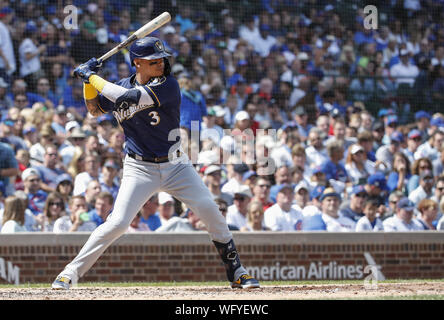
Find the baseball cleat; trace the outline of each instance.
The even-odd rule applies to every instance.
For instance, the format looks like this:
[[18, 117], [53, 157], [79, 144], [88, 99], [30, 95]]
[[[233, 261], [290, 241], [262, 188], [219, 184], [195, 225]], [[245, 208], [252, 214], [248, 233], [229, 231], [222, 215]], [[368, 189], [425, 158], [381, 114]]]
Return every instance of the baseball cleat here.
[[247, 274], [243, 274], [235, 281], [231, 283], [231, 288], [241, 288], [245, 289], [260, 288], [260, 284], [259, 284], [258, 280], [254, 279], [254, 278]]
[[65, 276], [58, 276], [52, 284], [52, 289], [59, 290], [66, 290], [70, 289], [71, 283], [71, 279]]

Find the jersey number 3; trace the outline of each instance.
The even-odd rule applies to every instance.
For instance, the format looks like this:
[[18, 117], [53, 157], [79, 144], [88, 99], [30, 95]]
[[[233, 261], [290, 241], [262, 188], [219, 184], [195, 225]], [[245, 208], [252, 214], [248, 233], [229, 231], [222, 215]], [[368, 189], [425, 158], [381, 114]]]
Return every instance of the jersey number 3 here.
[[158, 125], [160, 121], [160, 117], [158, 113], [159, 112], [153, 111], [151, 111], [148, 115], [154, 120], [149, 123], [154, 126]]

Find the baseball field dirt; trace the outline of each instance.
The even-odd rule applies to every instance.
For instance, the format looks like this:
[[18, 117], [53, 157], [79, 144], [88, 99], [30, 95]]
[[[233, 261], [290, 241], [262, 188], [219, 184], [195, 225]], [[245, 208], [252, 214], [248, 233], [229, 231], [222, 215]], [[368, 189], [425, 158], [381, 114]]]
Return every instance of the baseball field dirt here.
[[444, 299], [444, 280], [442, 281], [402, 282], [379, 283], [374, 288], [370, 284], [365, 287], [363, 283], [357, 284], [318, 284], [284, 285], [263, 284], [260, 289], [248, 290], [232, 289], [225, 286], [195, 286], [191, 285], [163, 286], [99, 286], [95, 287], [90, 285], [86, 286], [82, 285], [77, 286], [68, 291], [60, 291], [52, 290], [48, 287], [8, 287], [0, 288], [0, 300], [277, 300], [300, 299], [395, 299], [399, 298], [416, 299]]

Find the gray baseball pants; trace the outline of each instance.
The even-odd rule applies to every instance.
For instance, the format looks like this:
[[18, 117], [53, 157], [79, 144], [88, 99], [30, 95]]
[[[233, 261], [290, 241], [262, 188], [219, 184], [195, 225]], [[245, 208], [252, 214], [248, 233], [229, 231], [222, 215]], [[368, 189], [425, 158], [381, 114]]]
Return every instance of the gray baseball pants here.
[[[186, 204], [206, 225], [211, 240], [223, 243], [229, 242], [232, 238], [225, 219], [220, 212], [218, 207], [208, 189], [189, 161], [187, 155], [182, 155], [180, 163], [153, 163], [137, 160], [126, 155], [121, 184], [112, 213], [105, 222], [94, 230], [81, 250], [71, 263], [66, 266], [60, 275], [68, 276], [74, 283], [88, 271], [99, 258], [104, 251], [119, 237], [125, 233], [134, 217], [148, 199], [157, 192], [164, 191]], [[241, 266], [236, 272], [236, 278], [247, 271]]]

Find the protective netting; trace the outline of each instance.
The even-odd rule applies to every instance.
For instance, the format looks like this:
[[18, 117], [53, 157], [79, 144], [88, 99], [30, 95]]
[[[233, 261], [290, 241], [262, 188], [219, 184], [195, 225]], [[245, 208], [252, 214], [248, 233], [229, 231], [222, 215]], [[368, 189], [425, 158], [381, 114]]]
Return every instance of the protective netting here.
[[[389, 206], [389, 194], [399, 191], [397, 199], [413, 194], [423, 177], [420, 168], [424, 157], [435, 178], [442, 172], [441, 156], [444, 120], [441, 110], [444, 88], [444, 34], [442, 1], [374, 1], [372, 7], [360, 1], [232, 0], [177, 1], [173, 0], [143, 1], [136, 0], [58, 1], [0, 1], [0, 85], [1, 141], [11, 146], [15, 155], [0, 160], [4, 196], [24, 189], [21, 173], [29, 166], [46, 166], [46, 158], [54, 152], [58, 162], [40, 173], [45, 184], [43, 190], [50, 193], [58, 186], [60, 173], [69, 173], [67, 180], [74, 183], [80, 173], [89, 170], [80, 160], [94, 153], [99, 170], [107, 166], [119, 169], [124, 156], [122, 131], [110, 114], [95, 118], [88, 115], [83, 96], [82, 81], [71, 76], [73, 68], [93, 57], [97, 58], [121, 42], [147, 22], [166, 11], [172, 15], [172, 21], [152, 34], [161, 39], [170, 55], [171, 73], [178, 78], [182, 92], [181, 127], [185, 133], [191, 133], [192, 121], [198, 121], [198, 127], [213, 129], [211, 134], [202, 130], [198, 145], [189, 144], [200, 151], [194, 164], [204, 178], [208, 164], [216, 163], [210, 149], [215, 146], [230, 152], [234, 139], [222, 139], [224, 129], [271, 129], [277, 130], [277, 140], [268, 136], [240, 154], [243, 163], [250, 151], [258, 160], [249, 164], [248, 171], [259, 173], [258, 150], [268, 153], [276, 165], [276, 174], [269, 174], [271, 184], [278, 186], [284, 181], [295, 186], [306, 178], [308, 192], [315, 192], [318, 186], [333, 187], [333, 193], [348, 199], [357, 184], [380, 185], [385, 193], [380, 202], [393, 214], [398, 208]], [[134, 73], [127, 48], [105, 61], [98, 74], [112, 83]], [[439, 204], [441, 197], [429, 190], [411, 198], [413, 202], [435, 196], [434, 203]], [[340, 150], [342, 167], [324, 166]], [[46, 196], [33, 198], [36, 212], [43, 210]], [[284, 180], [280, 181], [278, 169], [284, 166], [290, 168]], [[115, 196], [119, 180], [116, 174], [116, 184], [104, 188]], [[352, 158], [363, 149], [367, 153], [363, 161]], [[74, 193], [86, 192], [86, 182], [82, 184]], [[226, 183], [232, 171], [228, 170], [221, 181]], [[5, 171], [18, 165], [19, 172]], [[433, 190], [444, 181], [435, 180]], [[399, 169], [399, 162], [403, 162], [407, 168]], [[220, 137], [211, 136], [216, 131]]]

